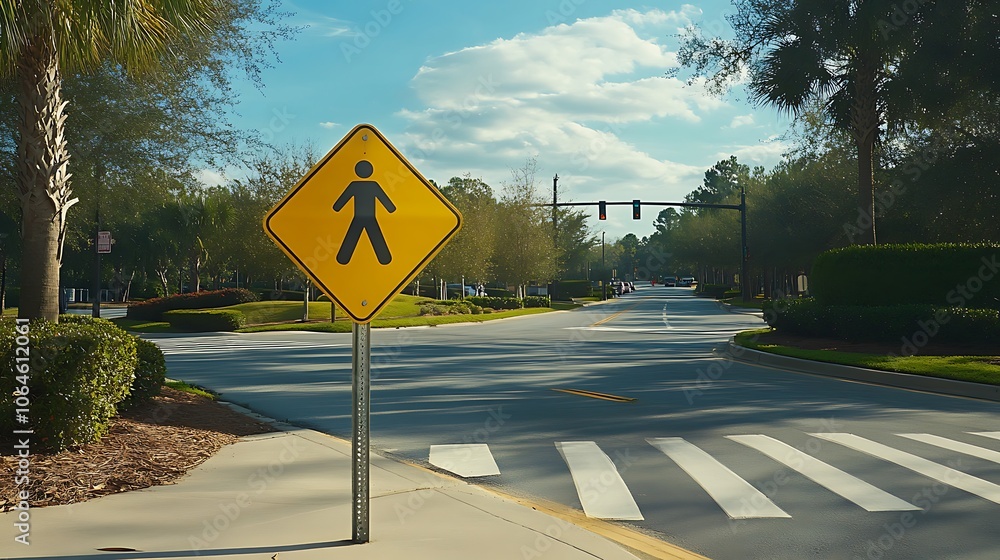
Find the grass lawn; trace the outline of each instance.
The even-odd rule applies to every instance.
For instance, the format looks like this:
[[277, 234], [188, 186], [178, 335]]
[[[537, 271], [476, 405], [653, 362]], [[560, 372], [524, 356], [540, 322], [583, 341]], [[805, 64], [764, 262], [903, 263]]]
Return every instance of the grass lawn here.
[[[481, 322], [498, 319], [549, 312], [550, 308], [531, 308], [505, 311], [489, 314], [463, 315], [418, 316], [377, 319], [372, 322], [373, 328], [395, 328], [421, 326], [432, 326], [455, 323]], [[350, 332], [353, 323], [347, 320], [339, 321], [335, 323], [324, 322], [306, 323], [293, 323], [251, 326], [239, 330], [236, 332], [258, 332], [271, 331], [302, 330], [320, 332]]]
[[748, 348], [792, 357], [879, 370], [944, 378], [957, 380], [1000, 385], [1000, 357], [996, 356], [892, 356], [885, 354], [874, 354], [805, 349], [775, 344], [762, 344], [754, 340], [755, 336], [770, 332], [770, 328], [738, 333], [735, 338], [736, 344]]

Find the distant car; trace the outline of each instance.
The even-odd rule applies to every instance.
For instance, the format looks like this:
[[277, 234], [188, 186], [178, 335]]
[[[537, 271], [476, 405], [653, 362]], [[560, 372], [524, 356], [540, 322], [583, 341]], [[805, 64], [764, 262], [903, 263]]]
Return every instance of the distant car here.
[[667, 287], [676, 287], [678, 281], [677, 277], [673, 276], [667, 276], [662, 279], [663, 285]]
[[678, 283], [678, 286], [685, 287], [691, 287], [697, 281], [692, 277], [682, 277]]

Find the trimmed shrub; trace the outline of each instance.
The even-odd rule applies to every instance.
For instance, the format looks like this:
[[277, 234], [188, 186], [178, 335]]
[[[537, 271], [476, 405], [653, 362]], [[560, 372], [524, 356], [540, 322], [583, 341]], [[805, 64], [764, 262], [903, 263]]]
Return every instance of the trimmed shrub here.
[[867, 306], [826, 306], [811, 297], [797, 300], [782, 300], [778, 302], [766, 302], [764, 315], [769, 324], [780, 332], [817, 337], [825, 337], [856, 341], [903, 342], [920, 338], [948, 343], [982, 343], [1000, 340], [1000, 311], [988, 309], [972, 309], [923, 305]]
[[211, 332], [222, 331], [231, 332], [246, 325], [246, 317], [242, 312], [231, 309], [197, 309], [191, 310], [184, 309], [170, 311], [163, 313], [163, 320], [167, 321], [174, 329], [192, 332]]
[[523, 307], [528, 308], [546, 308], [551, 307], [551, 299], [547, 296], [528, 296], [523, 299]]
[[258, 297], [249, 290], [242, 288], [228, 288], [223, 290], [209, 291], [204, 291], [175, 295], [163, 298], [156, 298], [140, 302], [129, 303], [126, 316], [131, 319], [157, 321], [165, 320], [163, 316], [165, 312], [181, 309], [204, 309], [224, 307], [251, 302], [258, 301]]
[[134, 377], [129, 395], [119, 405], [118, 409], [127, 410], [150, 401], [154, 397], [160, 394], [161, 388], [165, 381], [166, 371], [165, 359], [162, 351], [157, 345], [149, 341], [136, 337], [137, 363]]
[[487, 298], [488, 297], [510, 298], [515, 297], [514, 292], [503, 288], [485, 288]]
[[[135, 338], [107, 320], [69, 321], [59, 324], [39, 320], [29, 323], [26, 335], [30, 357], [27, 378], [11, 374], [0, 376], [0, 394], [10, 396], [27, 386], [29, 407], [17, 406], [14, 398], [3, 398], [0, 402], [0, 428], [10, 435], [12, 430], [29, 428], [34, 430], [33, 442], [46, 449], [56, 451], [98, 440], [107, 430], [109, 420], [116, 412], [116, 405], [127, 396], [134, 377], [137, 361]], [[24, 334], [24, 325], [17, 331], [14, 322], [4, 320], [0, 329], [0, 363], [6, 372], [17, 372], [16, 349], [18, 336]], [[15, 424], [15, 408], [29, 408], [29, 424]]]
[[561, 301], [568, 301], [574, 298], [581, 298], [589, 296], [592, 290], [591, 284], [589, 280], [563, 280], [553, 283], [553, 289], [552, 298]]
[[520, 298], [512, 297], [467, 297], [465, 301], [484, 308], [491, 308], [496, 310], [507, 309], [519, 309], [523, 307], [523, 303]]
[[810, 277], [810, 290], [817, 300], [826, 305], [851, 305], [870, 306], [916, 304], [955, 307], [970, 307], [1000, 309], [1000, 244], [908, 244], [901, 245], [855, 246], [828, 251], [816, 257]]

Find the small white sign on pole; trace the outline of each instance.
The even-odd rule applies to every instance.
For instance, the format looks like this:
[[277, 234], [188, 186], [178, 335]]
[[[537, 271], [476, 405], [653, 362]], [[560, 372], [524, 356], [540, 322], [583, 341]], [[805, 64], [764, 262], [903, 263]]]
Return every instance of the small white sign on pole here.
[[110, 254], [112, 251], [112, 239], [110, 231], [99, 231], [97, 238], [97, 252], [100, 254]]

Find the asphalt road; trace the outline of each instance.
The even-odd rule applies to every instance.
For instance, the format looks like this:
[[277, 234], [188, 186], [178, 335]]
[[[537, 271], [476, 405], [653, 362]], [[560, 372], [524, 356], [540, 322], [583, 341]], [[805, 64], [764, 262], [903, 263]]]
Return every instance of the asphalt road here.
[[[372, 442], [377, 449], [470, 476], [482, 484], [583, 509], [588, 515], [616, 519], [715, 559], [990, 559], [1000, 558], [1000, 540], [993, 521], [1000, 512], [1000, 404], [874, 386], [735, 363], [713, 357], [711, 350], [736, 332], [763, 324], [754, 315], [726, 312], [714, 302], [691, 297], [687, 288], [644, 287], [615, 301], [574, 311], [477, 324], [373, 331]], [[260, 333], [254, 335], [151, 336], [166, 350], [170, 377], [205, 385], [263, 414], [349, 438], [351, 413], [351, 335], [307, 333]], [[556, 389], [592, 391], [636, 400], [619, 403]]]

